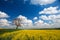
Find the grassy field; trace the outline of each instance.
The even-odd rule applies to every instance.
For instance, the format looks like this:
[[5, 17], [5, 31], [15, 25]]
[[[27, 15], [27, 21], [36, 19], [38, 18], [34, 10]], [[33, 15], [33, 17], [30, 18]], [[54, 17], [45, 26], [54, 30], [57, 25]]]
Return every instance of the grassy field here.
[[17, 29], [19, 30], [11, 29], [0, 29], [0, 40], [60, 40], [60, 30], [21, 30]]

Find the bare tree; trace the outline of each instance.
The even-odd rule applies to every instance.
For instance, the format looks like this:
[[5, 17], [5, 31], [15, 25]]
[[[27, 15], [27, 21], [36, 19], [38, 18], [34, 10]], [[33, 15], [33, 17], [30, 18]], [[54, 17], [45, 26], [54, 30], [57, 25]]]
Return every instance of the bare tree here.
[[16, 25], [16, 29], [18, 29], [19, 25], [21, 28], [21, 19], [18, 18], [16, 19], [12, 22]]

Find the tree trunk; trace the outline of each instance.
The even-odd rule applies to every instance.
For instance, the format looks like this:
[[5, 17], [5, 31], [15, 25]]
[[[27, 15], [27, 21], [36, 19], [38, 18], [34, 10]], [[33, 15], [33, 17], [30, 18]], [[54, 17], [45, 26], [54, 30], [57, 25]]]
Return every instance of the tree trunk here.
[[18, 29], [18, 26], [15, 28]]

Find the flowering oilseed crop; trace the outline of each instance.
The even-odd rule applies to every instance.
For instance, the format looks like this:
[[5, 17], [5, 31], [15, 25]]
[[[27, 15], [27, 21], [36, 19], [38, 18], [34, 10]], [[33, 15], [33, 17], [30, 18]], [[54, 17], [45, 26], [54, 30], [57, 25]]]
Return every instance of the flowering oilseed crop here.
[[0, 35], [0, 40], [60, 40], [60, 30], [17, 30], [19, 31], [8, 32], [1, 34]]

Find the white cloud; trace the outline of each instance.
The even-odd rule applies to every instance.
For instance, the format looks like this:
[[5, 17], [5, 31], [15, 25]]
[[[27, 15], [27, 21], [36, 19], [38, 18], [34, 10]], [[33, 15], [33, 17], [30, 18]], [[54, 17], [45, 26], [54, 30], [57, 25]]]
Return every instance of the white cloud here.
[[9, 26], [9, 21], [6, 19], [0, 19], [0, 26]]
[[[42, 11], [39, 12], [39, 14], [45, 14], [45, 15], [38, 16], [40, 17], [38, 18], [48, 21], [47, 23], [43, 22], [42, 25], [41, 24], [37, 26], [41, 26], [42, 29], [43, 28], [60, 28], [60, 24], [59, 26], [60, 22], [60, 16], [59, 12], [60, 14], [60, 9], [58, 9], [57, 5], [56, 7], [52, 7], [46, 8]], [[46, 14], [49, 14], [48, 17]], [[37, 23], [39, 24], [38, 21]], [[50, 23], [51, 23], [51, 24], [50, 25]]]
[[[18, 18], [21, 19], [21, 23], [24, 28], [27, 28], [32, 27], [33, 23], [32, 20], [27, 19], [27, 17], [20, 15], [19, 14]], [[26, 27], [27, 26], [29, 27]]]
[[6, 18], [10, 17], [4, 12], [0, 11], [0, 28], [10, 28], [9, 25], [11, 26], [9, 22]]
[[56, 15], [56, 19], [60, 19], [60, 14], [58, 15]]
[[38, 18], [40, 18], [44, 20], [51, 20], [51, 17], [45, 16], [47, 15], [43, 15]]
[[11, 24], [13, 23], [12, 22], [7, 20], [8, 19], [0, 19], [0, 28], [7, 29], [16, 29], [16, 26]]
[[33, 20], [37, 20], [39, 18], [35, 17], [34, 16]]
[[[22, 27], [19, 28], [25, 29], [38, 28], [60, 28], [60, 15], [48, 15], [50, 16], [43, 15], [39, 17], [41, 18], [33, 23], [33, 21], [29, 19], [27, 19], [27, 17], [20, 15], [16, 18], [21, 19], [21, 23]], [[12, 23], [6, 19], [0, 19], [0, 28], [14, 28], [15, 30], [16, 26], [14, 25], [9, 24]], [[50, 24], [43, 21], [45, 20], [52, 20], [53, 22], [54, 23]], [[36, 17], [34, 17], [34, 20], [39, 19]], [[42, 19], [44, 20], [41, 20]]]
[[[32, 28], [59, 28], [60, 27], [59, 23], [60, 25], [60, 20], [59, 22], [60, 18], [59, 20], [59, 15], [51, 15], [47, 16], [45, 15], [41, 16], [41, 18], [48, 21], [49, 20], [52, 20], [54, 22], [52, 23], [53, 22], [49, 21], [49, 23], [44, 22], [45, 21], [38, 19], [40, 20], [38, 20], [33, 23], [32, 20], [27, 19], [27, 17], [21, 15], [17, 18], [19, 18], [23, 20], [20, 22], [24, 24], [22, 25], [24, 29], [27, 28], [27, 29]], [[48, 24], [51, 23], [53, 24]], [[58, 19], [57, 20], [57, 18], [58, 18]]]
[[53, 15], [45, 16], [47, 15], [43, 15], [39, 17], [44, 20], [52, 20], [60, 17], [57, 17], [60, 15]]
[[[42, 15], [38, 17], [41, 18], [34, 23], [35, 25], [34, 28], [60, 28], [60, 14], [59, 14], [60, 13], [60, 9], [58, 9], [58, 7], [49, 7], [49, 8], [46, 8], [43, 11], [39, 12], [39, 14], [45, 14], [45, 15]], [[48, 16], [46, 14], [49, 14]], [[40, 20], [40, 19], [43, 19], [43, 20]], [[43, 21], [46, 20], [46, 21]], [[40, 21], [39, 20], [40, 20]]]
[[38, 25], [38, 26], [43, 24], [44, 22], [41, 20], [36, 21], [34, 24], [36, 25], [34, 26]]
[[51, 20], [60, 19], [60, 15], [53, 15], [45, 16], [47, 15], [43, 15], [38, 18], [40, 18], [44, 20]]
[[55, 22], [51, 24], [40, 21], [43, 23], [41, 23], [37, 22], [39, 21], [35, 22], [35, 25], [32, 27], [37, 29], [38, 27], [39, 29], [42, 28], [60, 28], [60, 21], [56, 20], [57, 21], [53, 21]]
[[31, 4], [38, 5], [45, 5], [54, 3], [56, 0], [31, 0]]
[[17, 17], [22, 20], [27, 20], [27, 17], [20, 15]]
[[[18, 18], [22, 19], [22, 22], [24, 26], [24, 28], [60, 28], [60, 14], [59, 13], [60, 13], [60, 9], [58, 9], [57, 5], [56, 7], [49, 7], [49, 8], [46, 8], [43, 11], [39, 12], [39, 14], [45, 14], [45, 15], [42, 15], [39, 17], [40, 19], [38, 20], [37, 19], [38, 19], [37, 17], [34, 17], [33, 20], [36, 20], [33, 24], [32, 20], [27, 19], [27, 17], [21, 15]], [[46, 14], [50, 14], [48, 16]], [[42, 19], [44, 19], [42, 20]], [[46, 21], [45, 21], [46, 20]], [[47, 22], [46, 22], [47, 21]]]
[[60, 12], [60, 10], [58, 10], [58, 7], [51, 7], [47, 8], [44, 8], [44, 10], [38, 13], [41, 14], [56, 14]]
[[44, 22], [41, 20], [36, 21], [41, 24]]
[[50, 28], [50, 24], [46, 23], [42, 20], [39, 20], [34, 23], [34, 25], [35, 23], [34, 28]]
[[0, 10], [0, 18], [8, 18], [9, 17], [5, 12], [1, 12]]

